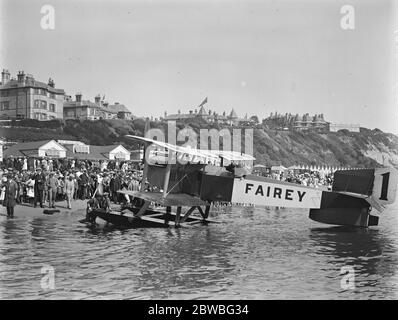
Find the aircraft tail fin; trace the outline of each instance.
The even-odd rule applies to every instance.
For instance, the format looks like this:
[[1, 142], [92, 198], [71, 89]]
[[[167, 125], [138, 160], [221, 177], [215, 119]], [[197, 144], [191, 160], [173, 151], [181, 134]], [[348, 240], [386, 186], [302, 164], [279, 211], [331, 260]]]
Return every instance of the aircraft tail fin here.
[[334, 180], [332, 190], [337, 192], [346, 193], [356, 194], [362, 196], [373, 207], [380, 212], [384, 211], [385, 206], [391, 204], [395, 201], [396, 197], [398, 178], [398, 171], [393, 168], [377, 168], [375, 169], [370, 169], [348, 170], [336, 171], [334, 175]]
[[[395, 202], [396, 198], [398, 178], [398, 171], [391, 167], [392, 168], [379, 168], [375, 169], [374, 175], [374, 179], [370, 203], [372, 206], [371, 202], [375, 203], [379, 206], [384, 209], [386, 205], [389, 205]], [[375, 205], [373, 206], [377, 209]]]

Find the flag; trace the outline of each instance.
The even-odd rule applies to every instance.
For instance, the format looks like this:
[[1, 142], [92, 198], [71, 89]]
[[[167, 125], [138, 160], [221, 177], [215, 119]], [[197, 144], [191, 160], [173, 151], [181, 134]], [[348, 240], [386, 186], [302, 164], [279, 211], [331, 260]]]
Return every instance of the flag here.
[[207, 96], [198, 107], [200, 108], [202, 106], [207, 103]]

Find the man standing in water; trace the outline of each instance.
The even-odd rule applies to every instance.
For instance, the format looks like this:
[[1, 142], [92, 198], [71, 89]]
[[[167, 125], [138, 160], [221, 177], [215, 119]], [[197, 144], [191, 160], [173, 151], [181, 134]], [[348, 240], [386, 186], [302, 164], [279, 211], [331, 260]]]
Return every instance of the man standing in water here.
[[58, 183], [58, 179], [54, 177], [54, 173], [52, 171], [49, 175], [49, 177], [46, 183], [47, 183], [48, 190], [49, 206], [51, 208], [55, 208], [55, 202], [57, 193]]
[[16, 202], [18, 191], [18, 184], [15, 182], [14, 177], [12, 174], [10, 174], [6, 185], [5, 196], [4, 202], [3, 204], [7, 209], [7, 216], [9, 217], [13, 217], [14, 215], [14, 208], [16, 204]]
[[36, 174], [34, 178], [35, 182], [34, 187], [34, 207], [36, 207], [38, 200], [40, 203], [40, 207], [43, 208], [43, 196], [45, 181], [45, 176], [42, 172], [41, 168], [37, 168], [37, 170]]
[[75, 183], [73, 179], [73, 176], [70, 174], [66, 180], [65, 183], [65, 189], [67, 204], [68, 209], [71, 209], [71, 201], [72, 201], [75, 189]]

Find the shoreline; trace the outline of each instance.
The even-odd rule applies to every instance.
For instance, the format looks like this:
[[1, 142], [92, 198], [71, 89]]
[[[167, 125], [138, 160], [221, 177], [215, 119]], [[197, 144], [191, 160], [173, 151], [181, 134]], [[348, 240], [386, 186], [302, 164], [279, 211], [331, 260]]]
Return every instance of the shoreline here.
[[[55, 203], [55, 209], [61, 212], [56, 212], [52, 214], [44, 214], [43, 211], [50, 209], [54, 210], [54, 208], [49, 208], [47, 204], [42, 209], [39, 205], [35, 208], [29, 204], [16, 204], [14, 211], [14, 218], [23, 217], [29, 217], [52, 216], [58, 216], [62, 214], [82, 214], [78, 211], [84, 210], [85, 215], [86, 203], [87, 200], [79, 200], [72, 201], [72, 209], [67, 209], [67, 205], [66, 201], [60, 201]], [[0, 216], [7, 217], [6, 207], [0, 204]]]

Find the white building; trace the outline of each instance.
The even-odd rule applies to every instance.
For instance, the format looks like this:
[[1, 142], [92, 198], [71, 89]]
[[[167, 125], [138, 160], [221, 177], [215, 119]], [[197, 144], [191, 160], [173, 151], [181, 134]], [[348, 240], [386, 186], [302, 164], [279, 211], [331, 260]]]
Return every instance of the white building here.
[[329, 128], [330, 132], [336, 132], [340, 130], [347, 130], [351, 132], [360, 132], [360, 125], [358, 124], [342, 124], [330, 123]]

